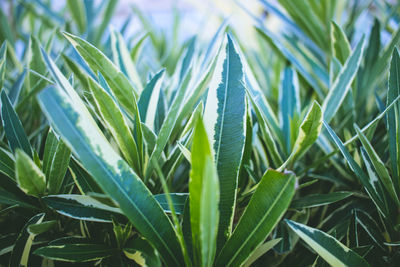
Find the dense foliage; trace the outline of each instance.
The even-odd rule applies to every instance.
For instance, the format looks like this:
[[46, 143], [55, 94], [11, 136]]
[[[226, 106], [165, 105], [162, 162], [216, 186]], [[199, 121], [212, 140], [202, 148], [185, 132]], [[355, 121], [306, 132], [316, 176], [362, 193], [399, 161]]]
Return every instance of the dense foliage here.
[[[9, 0], [6, 10], [0, 10], [0, 72], [1, 101], [0, 156], [0, 266], [58, 266], [77, 264], [108, 266], [318, 266], [395, 266], [400, 258], [400, 56], [396, 46], [400, 41], [400, 5], [393, 1], [280, 0], [276, 1], [259, 0], [263, 15], [250, 11], [244, 2], [233, 3], [254, 21], [254, 38], [245, 40], [226, 18], [208, 41], [196, 36], [184, 38], [180, 35], [180, 13], [176, 10], [169, 30], [160, 28], [145, 14], [135, 7], [120, 29], [109, 27], [118, 1], [68, 1], [59, 9], [52, 8], [51, 1], [31, 0]], [[141, 26], [133, 35], [126, 33], [133, 18], [139, 19]], [[272, 17], [280, 21], [279, 31], [268, 28]]]

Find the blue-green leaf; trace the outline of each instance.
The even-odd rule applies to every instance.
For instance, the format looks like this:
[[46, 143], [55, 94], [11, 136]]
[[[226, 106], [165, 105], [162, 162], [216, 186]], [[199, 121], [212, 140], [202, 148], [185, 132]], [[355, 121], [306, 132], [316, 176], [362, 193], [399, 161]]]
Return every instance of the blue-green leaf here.
[[20, 120], [19, 119], [17, 114], [13, 108], [7, 95], [3, 89], [1, 95], [1, 116], [5, 132], [8, 142], [10, 149], [15, 153], [16, 149], [21, 149], [27, 154], [32, 157], [33, 154], [32, 149]]
[[136, 174], [129, 167], [127, 163], [115, 152], [98, 127], [96, 123], [77, 94], [60, 71], [48, 56], [43, 52], [49, 71], [57, 82], [58, 87], [50, 87], [41, 92], [38, 97], [42, 110], [66, 143], [82, 163], [82, 164], [106, 193], [119, 204], [120, 208], [129, 219], [137, 230], [156, 248], [167, 264], [178, 265], [183, 263], [182, 252], [174, 229], [169, 219], [151, 193]]

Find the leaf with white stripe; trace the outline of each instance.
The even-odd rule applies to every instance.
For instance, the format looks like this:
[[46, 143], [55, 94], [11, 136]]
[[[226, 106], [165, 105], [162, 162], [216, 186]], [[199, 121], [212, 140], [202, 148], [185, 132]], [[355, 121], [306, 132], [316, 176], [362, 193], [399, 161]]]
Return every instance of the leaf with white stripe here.
[[21, 122], [17, 114], [11, 104], [6, 92], [3, 89], [1, 92], [1, 116], [4, 129], [10, 149], [15, 153], [16, 149], [20, 149], [30, 156], [34, 155], [33, 154], [32, 149], [27, 136], [25, 132]]
[[240, 57], [229, 34], [224, 43], [224, 48], [218, 56], [216, 67], [209, 89], [204, 115], [205, 121], [205, 126], [208, 136], [212, 139], [211, 143], [214, 149], [214, 156], [221, 188], [219, 205], [220, 211], [220, 216], [217, 243], [220, 249], [231, 234], [232, 228], [233, 216], [235, 208], [238, 174], [244, 148], [246, 123], [245, 122], [246, 111], [244, 75], [243, 66], [241, 62]]
[[219, 219], [219, 213], [218, 208], [220, 192], [216, 167], [212, 155], [212, 151], [202, 119], [198, 119], [194, 134], [191, 157], [191, 168], [189, 184], [190, 215], [192, 238], [194, 257], [194, 265], [201, 266], [212, 266], [216, 251], [216, 247], [217, 227]]
[[217, 258], [215, 266], [239, 266], [249, 258], [257, 247], [261, 245], [262, 243], [278, 223], [286, 211], [295, 192], [295, 176], [291, 173], [284, 174], [270, 169], [269, 168], [262, 178], [248, 205], [238, 223], [232, 235], [228, 240]]
[[107, 93], [97, 82], [90, 78], [88, 80], [90, 89], [100, 114], [111, 133], [128, 164], [133, 167], [136, 173], [141, 174], [141, 164], [138, 151], [137, 146], [130, 129], [127, 120], [120, 109], [118, 105], [114, 100], [112, 96]]
[[150, 80], [141, 94], [138, 101], [138, 105], [140, 116], [141, 121], [145, 123], [148, 128], [155, 132], [154, 126], [156, 115], [157, 107], [159, 100], [161, 86], [164, 78], [165, 70], [166, 69], [162, 69]]
[[138, 95], [126, 76], [98, 49], [86, 41], [78, 37], [68, 33], [64, 33], [64, 35], [71, 43], [93, 71], [93, 73], [101, 72], [104, 76], [112, 91], [115, 95], [117, 99], [126, 110], [131, 114], [133, 114], [134, 108], [132, 101], [133, 96], [137, 98]]
[[129, 219], [133, 225], [158, 251], [166, 264], [177, 265], [183, 265], [183, 255], [175, 231], [169, 219], [148, 189], [122, 158], [116, 153], [99, 128], [82, 101], [52, 60], [42, 51], [48, 68], [53, 77], [57, 82], [57, 87], [49, 87], [41, 92], [38, 97], [42, 110], [66, 143], [81, 162], [85, 169], [89, 172], [104, 191], [119, 204], [120, 208]]
[[287, 223], [292, 230], [319, 255], [332, 266], [355, 266], [353, 267], [361, 266], [359, 267], [370, 266], [363, 258], [353, 251], [341, 243], [333, 237], [321, 231], [296, 222], [290, 220], [286, 220]]
[[50, 195], [52, 196], [43, 197], [42, 199], [45, 204], [49, 207], [55, 210], [59, 213], [65, 216], [80, 220], [99, 222], [111, 222], [113, 217], [119, 218], [123, 218], [121, 210], [117, 208], [106, 205], [89, 196], [85, 195]]
[[324, 119], [328, 124], [339, 109], [346, 95], [349, 90], [354, 79], [356, 75], [362, 59], [364, 52], [364, 38], [362, 38], [357, 45], [352, 53], [347, 59], [345, 63], [337, 77], [334, 82], [330, 90], [323, 103], [322, 108], [324, 115]]

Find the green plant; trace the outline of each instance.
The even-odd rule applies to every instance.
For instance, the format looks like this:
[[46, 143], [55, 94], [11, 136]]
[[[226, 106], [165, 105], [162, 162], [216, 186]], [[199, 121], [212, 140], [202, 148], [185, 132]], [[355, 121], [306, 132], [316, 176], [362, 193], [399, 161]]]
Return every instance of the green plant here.
[[[179, 38], [180, 12], [175, 10], [171, 32], [160, 29], [136, 7], [132, 9], [142, 26], [132, 39], [126, 38], [125, 32], [132, 18], [127, 19], [120, 30], [107, 29], [118, 1], [104, 1], [97, 5], [90, 1], [68, 1], [61, 11], [55, 11], [50, 4], [37, 0], [9, 1], [10, 13], [0, 12], [0, 43], [1, 128], [0, 155], [0, 262], [12, 266], [61, 265], [65, 262], [86, 262], [103, 266], [266, 266], [314, 265], [353, 266], [395, 266], [400, 254], [398, 249], [400, 237], [399, 93], [400, 59], [396, 46], [400, 39], [399, 18], [396, 12], [400, 6], [383, 1], [278, 1], [279, 5], [260, 0], [261, 9], [268, 12], [267, 21], [248, 10], [245, 4], [237, 3], [255, 22], [255, 45], [249, 46], [237, 29], [224, 20], [208, 43], [198, 35], [181, 42]], [[283, 32], [274, 32], [268, 26], [270, 16], [279, 17]], [[360, 21], [372, 23], [369, 37], [364, 37], [365, 30], [359, 27]], [[16, 52], [22, 45], [24, 53]]]

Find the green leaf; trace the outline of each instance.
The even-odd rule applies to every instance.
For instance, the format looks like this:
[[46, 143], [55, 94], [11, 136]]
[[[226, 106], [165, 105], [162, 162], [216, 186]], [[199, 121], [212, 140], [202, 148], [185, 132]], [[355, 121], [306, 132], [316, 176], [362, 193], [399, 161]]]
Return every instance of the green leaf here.
[[69, 0], [71, 1], [67, 1], [67, 6], [71, 15], [77, 26], [80, 33], [84, 32], [86, 28], [86, 21], [85, 6], [84, 1], [76, 0]]
[[16, 179], [18, 184], [22, 191], [29, 195], [36, 196], [36, 197], [41, 196], [45, 193], [46, 189], [46, 181], [45, 176], [39, 168], [28, 155], [21, 150], [17, 149], [16, 154], [16, 160], [15, 164], [16, 170]]
[[194, 256], [194, 264], [200, 266], [212, 266], [216, 251], [217, 226], [219, 219], [219, 213], [218, 208], [220, 191], [217, 172], [212, 153], [212, 149], [202, 120], [198, 119], [194, 134], [191, 155], [191, 168], [189, 184], [190, 214], [192, 237]]
[[71, 152], [64, 142], [61, 139], [59, 141], [51, 129], [46, 140], [44, 156], [43, 161], [43, 171], [46, 177], [47, 185], [48, 190], [50, 194], [56, 194], [60, 192], [63, 181], [69, 165]]
[[15, 180], [15, 163], [13, 158], [11, 154], [7, 151], [2, 148], [0, 148], [0, 172], [6, 175], [12, 179]]
[[318, 103], [314, 101], [313, 104], [305, 117], [305, 118], [300, 126], [299, 132], [291, 154], [288, 159], [284, 166], [291, 163], [296, 162], [303, 156], [314, 143], [317, 139], [321, 131], [322, 125], [323, 115], [320, 107]]
[[295, 117], [299, 117], [301, 112], [300, 108], [299, 83], [298, 79], [297, 74], [292, 68], [286, 67], [283, 72], [282, 85], [280, 89], [280, 97], [279, 95], [280, 108], [279, 113], [280, 111], [281, 125], [282, 131], [284, 135], [285, 141], [284, 143], [286, 148], [288, 155], [292, 146], [291, 135], [292, 130], [291, 127], [291, 121], [293, 121]]
[[237, 185], [239, 169], [244, 147], [245, 137], [245, 124], [246, 110], [243, 66], [241, 62], [240, 57], [229, 34], [223, 48], [217, 59], [216, 68], [209, 88], [204, 115], [207, 134], [211, 138], [218, 175], [221, 189], [219, 206], [220, 214], [217, 242], [218, 251], [231, 234], [232, 230], [233, 215], [235, 208]]
[[258, 103], [255, 101], [255, 97], [247, 90], [248, 95], [253, 107], [254, 111], [256, 114], [263, 139], [265, 143], [272, 161], [272, 165], [275, 166], [280, 166], [283, 162], [283, 161], [280, 155], [275, 141], [267, 123], [267, 120], [265, 115], [261, 110]]
[[328, 124], [324, 121], [324, 125], [327, 130], [331, 138], [334, 142], [348, 163], [351, 169], [356, 175], [373, 201], [380, 212], [386, 217], [388, 216], [388, 213], [381, 198], [379, 196], [372, 181], [370, 181], [368, 177], [357, 163], [350, 154], [342, 142]]
[[[280, 38], [272, 32], [263, 26], [257, 26], [256, 29], [257, 33], [261, 35], [261, 37], [269, 43], [275, 51], [285, 59], [287, 59], [304, 79], [311, 85], [320, 98], [324, 97], [327, 85], [323, 82], [328, 79], [328, 74], [319, 66], [314, 61], [304, 58], [300, 58], [305, 55], [297, 55], [293, 52], [293, 45], [288, 42], [284, 42], [283, 38]], [[318, 79], [314, 74], [314, 70], [318, 70], [317, 73], [321, 73], [322, 79]], [[292, 49], [289, 49], [290, 46]]]
[[[400, 117], [400, 106], [399, 101], [395, 106], [395, 107], [388, 111], [387, 116], [388, 137], [389, 141], [389, 151], [393, 182], [395, 188], [398, 195], [400, 195], [400, 165], [399, 160], [400, 146], [400, 142], [398, 139], [400, 132], [400, 127], [398, 122]], [[389, 79], [389, 83], [387, 95], [387, 105], [394, 101], [394, 99], [400, 95], [400, 55], [396, 47], [393, 52], [392, 59], [390, 65]]]
[[163, 69], [156, 74], [155, 74], [151, 80], [150, 80], [141, 94], [138, 102], [138, 106], [140, 115], [140, 120], [145, 123], [147, 127], [153, 131], [155, 131], [154, 126], [155, 126], [155, 122], [157, 107], [159, 100], [160, 91], [161, 87], [165, 74], [165, 69]]
[[30, 225], [39, 224], [41, 223], [45, 215], [46, 214], [42, 213], [34, 216], [27, 222], [21, 230], [15, 242], [10, 258], [9, 266], [12, 267], [28, 266], [28, 259], [30, 254], [30, 250], [34, 239], [34, 235], [28, 232], [28, 228]]
[[5, 77], [6, 65], [7, 45], [7, 43], [8, 42], [4, 41], [0, 48], [0, 90], [4, 89], [3, 88], [4, 81]]
[[253, 252], [267, 237], [278, 223], [288, 208], [295, 191], [295, 176], [291, 173], [284, 174], [270, 169], [268, 169], [257, 186], [256, 190], [251, 198], [249, 203], [238, 223], [232, 235], [225, 244], [217, 258], [215, 266], [239, 266], [247, 260], [251, 256]]
[[376, 152], [367, 138], [361, 131], [357, 125], [355, 125], [355, 129], [357, 133], [357, 135], [363, 146], [368, 155], [368, 156], [382, 183], [384, 185], [388, 192], [391, 197], [398, 206], [400, 206], [400, 202], [396, 194], [396, 192], [392, 181], [389, 173], [385, 165]]
[[369, 264], [360, 256], [350, 249], [345, 246], [333, 237], [321, 231], [296, 222], [290, 220], [286, 220], [287, 223], [292, 230], [308, 245], [320, 256], [332, 266], [369, 266]]
[[332, 192], [334, 193], [322, 194], [313, 194], [298, 198], [292, 201], [290, 208], [297, 209], [309, 208], [313, 207], [317, 207], [330, 204], [335, 202], [340, 201], [352, 195], [354, 193], [350, 192]]
[[41, 92], [38, 97], [43, 112], [63, 138], [75, 155], [77, 155], [82, 164], [106, 193], [119, 204], [120, 208], [129, 219], [133, 225], [158, 251], [167, 264], [178, 265], [183, 264], [183, 257], [175, 231], [170, 221], [150, 192], [137, 175], [131, 170], [126, 162], [116, 153], [103, 135], [78, 95], [48, 56], [44, 52], [44, 57], [50, 72], [57, 83], [59, 87], [50, 87]]
[[27, 229], [30, 234], [35, 235], [41, 234], [54, 228], [58, 225], [58, 222], [55, 220], [50, 220], [52, 221], [40, 222], [42, 223], [33, 224], [29, 225]]
[[349, 42], [344, 32], [339, 25], [332, 21], [331, 24], [331, 38], [332, 52], [333, 56], [337, 58], [342, 65], [344, 64], [351, 53], [351, 47]]
[[[46, 67], [41, 56], [40, 47], [40, 41], [34, 36], [30, 38], [29, 45], [28, 55], [27, 55], [29, 62], [28, 68], [31, 70], [35, 71], [36, 73], [45, 74], [46, 68]], [[29, 71], [27, 75], [28, 75], [28, 85], [29, 91], [33, 91], [33, 88], [35, 87], [38, 88], [34, 90], [41, 90], [46, 85], [46, 81], [35, 75]]]
[[166, 116], [159, 132], [157, 138], [154, 149], [150, 156], [148, 161], [149, 163], [145, 172], [145, 181], [147, 181], [153, 173], [155, 167], [153, 163], [160, 159], [164, 149], [168, 142], [170, 137], [181, 111], [185, 99], [186, 91], [188, 87], [187, 84], [191, 77], [192, 73], [192, 69], [189, 69], [183, 82], [180, 83], [177, 89], [171, 105]]
[[[186, 201], [188, 198], [188, 194], [186, 193], [170, 193], [170, 195], [176, 214], [183, 214], [184, 208]], [[158, 194], [153, 196], [155, 197], [155, 198], [164, 210], [165, 212], [170, 213], [171, 213], [166, 196], [165, 194]]]
[[73, 178], [81, 194], [85, 195], [88, 193], [93, 192], [98, 193], [102, 193], [102, 191], [93, 178], [76, 160], [71, 160], [70, 163], [70, 170]]
[[141, 238], [137, 238], [129, 240], [123, 249], [123, 251], [126, 257], [133, 260], [138, 264], [142, 266], [161, 267], [162, 265], [160, 261], [159, 257], [157, 253], [151, 245], [145, 240]]
[[52, 196], [43, 197], [42, 199], [45, 204], [49, 207], [55, 210], [59, 213], [65, 216], [76, 219], [81, 220], [99, 222], [110, 222], [113, 216], [117, 218], [123, 218], [121, 210], [117, 208], [106, 205], [89, 196], [83, 195], [50, 195]]
[[133, 114], [134, 108], [132, 101], [133, 97], [137, 98], [138, 94], [137, 93], [125, 75], [98, 49], [86, 41], [78, 37], [68, 33], [64, 33], [65, 36], [75, 48], [92, 70], [94, 73], [101, 72], [104, 76], [112, 91], [118, 100], [126, 110], [128, 113]]
[[335, 80], [330, 90], [323, 103], [322, 108], [324, 115], [324, 119], [328, 124], [339, 109], [346, 95], [349, 90], [354, 79], [356, 75], [362, 59], [364, 52], [364, 37], [359, 42], [350, 56], [349, 56]]
[[105, 258], [111, 256], [117, 252], [116, 248], [111, 248], [105, 245], [101, 244], [65, 244], [63, 245], [54, 245], [46, 246], [36, 249], [33, 254], [46, 258], [59, 261], [74, 262], [85, 262], [97, 260]]
[[133, 167], [136, 173], [141, 174], [141, 166], [137, 146], [130, 129], [126, 118], [123, 114], [118, 105], [108, 93], [96, 82], [93, 79], [89, 78], [89, 87], [91, 91], [96, 104], [100, 113], [100, 114], [118, 145], [121, 151], [129, 165]]
[[139, 95], [143, 90], [143, 86], [138, 73], [135, 65], [132, 61], [130, 54], [127, 47], [121, 34], [115, 30], [113, 30], [111, 36], [112, 46], [113, 58], [115, 63], [121, 70], [130, 80], [134, 85], [136, 89]]
[[276, 238], [278, 239], [273, 239], [266, 242], [260, 246], [256, 249], [255, 249], [250, 258], [245, 262], [243, 266], [246, 267], [250, 267], [251, 265], [252, 264], [263, 255], [271, 249], [283, 239], [279, 238]]
[[19, 119], [17, 114], [13, 108], [7, 95], [3, 89], [1, 92], [1, 116], [4, 128], [5, 133], [7, 138], [10, 149], [15, 153], [16, 149], [21, 149], [27, 154], [32, 157], [33, 154], [32, 149], [20, 120]]

